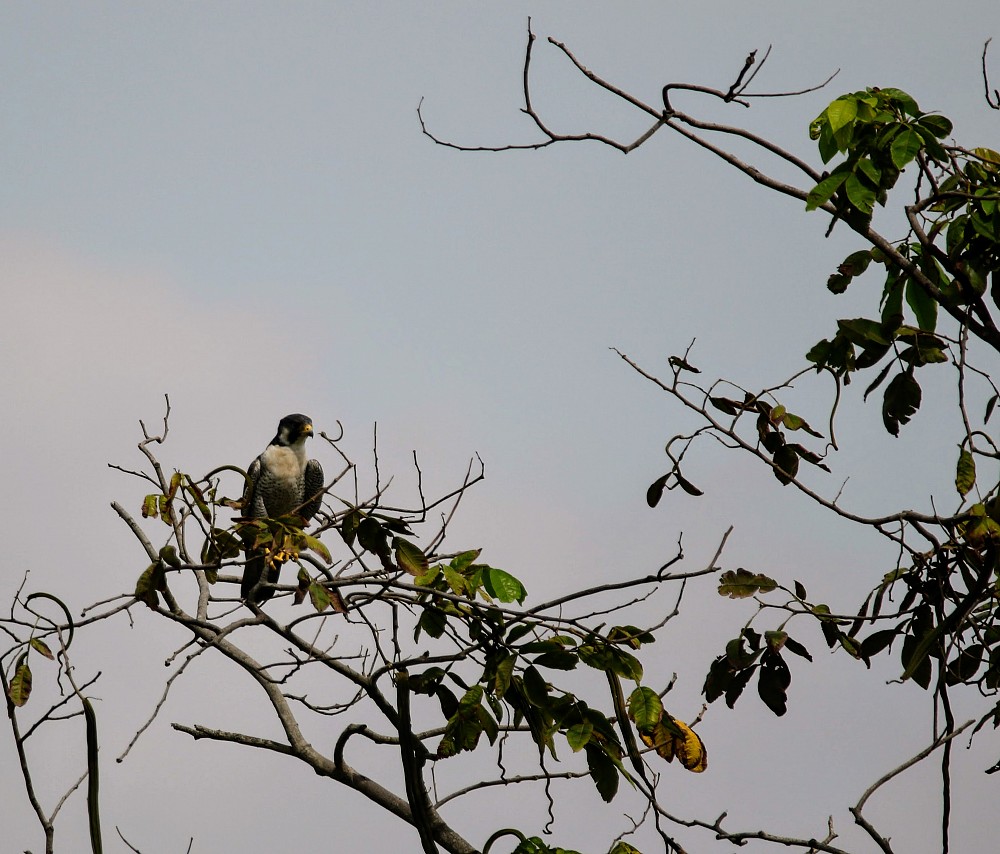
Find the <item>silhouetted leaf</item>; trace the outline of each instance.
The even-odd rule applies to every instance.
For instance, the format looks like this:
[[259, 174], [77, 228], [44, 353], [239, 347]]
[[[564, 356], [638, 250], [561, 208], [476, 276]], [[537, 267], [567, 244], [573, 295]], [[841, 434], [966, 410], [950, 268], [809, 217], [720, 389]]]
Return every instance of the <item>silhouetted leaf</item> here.
[[775, 450], [773, 456], [773, 460], [776, 467], [772, 469], [775, 476], [782, 484], [787, 485], [793, 480], [797, 473], [799, 462], [799, 457], [794, 448], [788, 445], [784, 445]]
[[895, 628], [877, 631], [867, 637], [862, 641], [859, 652], [860, 657], [870, 666], [870, 659], [884, 650], [889, 647], [895, 638], [899, 633], [899, 629]]
[[667, 481], [670, 476], [670, 472], [660, 477], [651, 484], [647, 490], [646, 496], [646, 500], [649, 507], [654, 508], [657, 506], [661, 498]]
[[590, 741], [585, 747], [589, 772], [602, 799], [606, 802], [610, 802], [616, 795], [619, 783], [618, 771], [614, 763], [602, 748]]
[[802, 644], [790, 637], [786, 637], [784, 648], [790, 652], [801, 657], [802, 657], [811, 662], [813, 660], [807, 649]]
[[753, 665], [742, 670], [735, 674], [731, 679], [725, 690], [725, 698], [726, 704], [730, 709], [734, 708], [736, 702], [739, 698], [749, 681], [757, 670], [757, 665]]
[[694, 496], [701, 496], [705, 493], [685, 478], [677, 471], [675, 471], [674, 475], [679, 486], [687, 493]]
[[868, 396], [885, 380], [893, 366], [893, 362], [891, 360], [882, 370], [875, 379], [865, 390], [863, 396], [863, 400], [867, 400]]
[[732, 416], [738, 415], [743, 409], [742, 405], [732, 400], [721, 397], [709, 397], [710, 403], [717, 409], [725, 414]]
[[723, 655], [716, 658], [713, 662], [706, 677], [702, 690], [708, 702], [712, 703], [724, 693], [732, 680], [735, 672], [731, 666], [727, 656]]
[[894, 377], [885, 390], [882, 412], [884, 425], [889, 433], [898, 437], [900, 426], [908, 423], [919, 407], [921, 402], [921, 388], [910, 372], [901, 372]]
[[984, 649], [982, 645], [976, 644], [963, 650], [953, 661], [949, 663], [946, 672], [946, 682], [950, 685], [968, 683], [974, 678], [982, 663]]
[[700, 373], [700, 370], [693, 366], [683, 358], [676, 356], [672, 356], [667, 360], [671, 366], [679, 370], [685, 370], [694, 373]]
[[987, 403], [984, 418], [984, 424], [989, 421], [996, 404], [1000, 398], [1000, 395], [994, 394]]
[[383, 554], [388, 552], [387, 534], [378, 520], [371, 516], [366, 516], [358, 523], [356, 531], [357, 539], [362, 548], [377, 555]]
[[778, 716], [784, 715], [787, 710], [787, 699], [786, 692], [791, 680], [791, 674], [786, 664], [779, 654], [767, 650], [761, 658], [759, 671], [758, 686], [758, 694], [767, 706]]
[[573, 652], [566, 650], [559, 650], [550, 652], [543, 653], [532, 659], [533, 663], [537, 666], [566, 671], [574, 669], [579, 661], [579, 657]]

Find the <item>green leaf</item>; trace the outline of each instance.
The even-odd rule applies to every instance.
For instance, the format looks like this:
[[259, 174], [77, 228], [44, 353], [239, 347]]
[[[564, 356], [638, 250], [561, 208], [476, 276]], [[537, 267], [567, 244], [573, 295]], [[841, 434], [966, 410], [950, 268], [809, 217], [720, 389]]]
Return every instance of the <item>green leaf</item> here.
[[49, 647], [42, 639], [32, 637], [29, 642], [30, 646], [38, 652], [44, 657], [50, 660], [54, 660], [54, 655]]
[[764, 635], [766, 646], [774, 652], [779, 652], [785, 644], [788, 639], [788, 634], [784, 631], [779, 631], [765, 631]]
[[309, 594], [312, 605], [317, 612], [322, 612], [331, 606], [331, 600], [329, 592], [324, 586], [313, 581], [309, 586]]
[[612, 647], [609, 649], [611, 656], [611, 669], [620, 676], [627, 678], [638, 683], [641, 679], [643, 674], [643, 669], [641, 664], [638, 659], [623, 650]]
[[463, 552], [454, 557], [450, 562], [451, 568], [458, 572], [464, 572], [478, 558], [481, 553], [482, 549], [476, 549]]
[[527, 666], [524, 671], [522, 683], [527, 700], [534, 706], [541, 708], [548, 708], [551, 704], [551, 698], [549, 692], [549, 685], [534, 666]]
[[364, 517], [358, 509], [351, 509], [343, 518], [341, 522], [340, 531], [342, 537], [348, 546], [352, 545], [356, 537], [358, 526]]
[[848, 199], [853, 206], [864, 214], [871, 215], [876, 199], [875, 191], [871, 188], [859, 180], [857, 176], [852, 173], [847, 177], [844, 187]]
[[137, 581], [134, 593], [136, 599], [154, 610], [159, 604], [158, 591], [165, 589], [165, 575], [163, 563], [159, 560], [152, 564], [142, 573]]
[[962, 447], [958, 462], [955, 482], [956, 488], [960, 496], [964, 498], [973, 487], [976, 480], [976, 467], [973, 455], [966, 449]]
[[447, 617], [445, 613], [438, 608], [430, 607], [425, 607], [418, 622], [415, 637], [422, 630], [433, 638], [439, 638], [443, 634], [447, 621]]
[[159, 551], [159, 557], [169, 566], [176, 568], [181, 566], [181, 561], [177, 553], [176, 548], [172, 545], [164, 545]]
[[806, 201], [806, 210], [811, 211], [821, 206], [830, 200], [847, 179], [849, 172], [835, 172], [823, 179], [808, 193]]
[[593, 723], [586, 719], [581, 722], [573, 725], [567, 729], [566, 734], [567, 741], [570, 747], [573, 752], [578, 752], [586, 746], [590, 740], [594, 729]]
[[931, 658], [929, 654], [933, 645], [939, 642], [940, 636], [940, 627], [930, 629], [923, 637], [919, 638], [914, 635], [907, 635], [904, 639], [902, 658], [905, 668], [902, 679], [906, 680], [912, 678], [914, 682], [925, 690], [929, 687], [932, 674]]
[[30, 697], [32, 686], [32, 673], [24, 655], [15, 669], [15, 674], [10, 683], [9, 688], [9, 697], [14, 706], [19, 707], [23, 707]]
[[817, 438], [822, 438], [822, 434], [813, 429], [804, 419], [797, 415], [787, 412], [782, 414], [780, 421], [786, 428], [793, 431], [802, 430]]
[[827, 288], [831, 293], [839, 295], [846, 291], [852, 279], [850, 276], [841, 274], [832, 274], [827, 281]]
[[852, 343], [862, 347], [868, 347], [873, 345], [890, 346], [892, 338], [886, 335], [885, 328], [881, 322], [864, 318], [854, 318], [852, 319], [842, 319], [837, 321], [839, 331]]
[[852, 97], [848, 96], [847, 97], [833, 101], [827, 108], [825, 112], [831, 131], [835, 133], [844, 127], [854, 122], [858, 112], [858, 106], [856, 101]]
[[532, 659], [533, 663], [538, 666], [566, 671], [574, 669], [579, 661], [579, 657], [573, 652], [566, 650], [554, 650], [552, 651], [543, 653]]
[[663, 704], [657, 693], [648, 687], [640, 686], [633, 691], [628, 700], [628, 706], [629, 714], [640, 731], [647, 731], [653, 728], [660, 720], [663, 714]]
[[871, 184], [876, 189], [880, 187], [882, 182], [882, 173], [869, 158], [861, 158], [857, 163], [858, 170]]
[[981, 503], [976, 503], [970, 508], [966, 517], [959, 527], [961, 533], [967, 541], [977, 547], [981, 546], [987, 542], [1000, 542], [1000, 525], [989, 514], [985, 505]]
[[329, 565], [332, 561], [332, 557], [328, 549], [320, 540], [313, 536], [308, 534], [303, 534], [303, 539], [307, 547], [312, 551], [318, 555]]
[[872, 260], [871, 250], [861, 250], [850, 254], [838, 267], [838, 272], [849, 277], [855, 277], [863, 274], [870, 264]]
[[429, 569], [429, 562], [427, 556], [414, 544], [400, 537], [394, 537], [393, 542], [396, 562], [399, 567], [414, 576], [422, 576]]
[[748, 598], [758, 593], [767, 593], [777, 588], [777, 581], [763, 574], [754, 574], [743, 568], [739, 568], [735, 571], [730, 570], [723, 573], [720, 577], [718, 591], [721, 596], [733, 599]]
[[906, 302], [914, 313], [920, 328], [925, 331], [933, 332], [936, 326], [938, 303], [929, 295], [925, 289], [911, 278], [906, 281], [905, 294]]
[[493, 686], [493, 690], [497, 697], [503, 697], [509, 689], [515, 663], [517, 658], [516, 654], [508, 653], [497, 663]]
[[923, 140], [917, 132], [907, 127], [902, 130], [893, 138], [890, 148], [890, 155], [896, 168], [901, 170], [916, 157], [923, 145]]
[[928, 114], [918, 118], [918, 123], [932, 132], [935, 137], [941, 139], [952, 133], [953, 127], [952, 122], [946, 117], [942, 115]]
[[482, 575], [484, 588], [491, 597], [501, 602], [506, 603], [516, 602], [521, 605], [527, 596], [527, 591], [518, 579], [503, 570], [484, 565]]
[[468, 586], [468, 581], [463, 575], [456, 571], [450, 566], [443, 566], [442, 571], [445, 579], [452, 591], [458, 595], [463, 596], [467, 594]]

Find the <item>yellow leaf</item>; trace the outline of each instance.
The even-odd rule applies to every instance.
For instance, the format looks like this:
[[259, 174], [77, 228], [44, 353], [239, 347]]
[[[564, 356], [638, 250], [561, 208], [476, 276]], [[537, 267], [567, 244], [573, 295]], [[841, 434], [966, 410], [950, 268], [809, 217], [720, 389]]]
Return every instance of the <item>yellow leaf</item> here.
[[686, 724], [664, 713], [664, 717], [669, 718], [669, 725], [665, 724], [663, 717], [652, 731], [640, 732], [640, 737], [644, 744], [653, 749], [668, 762], [672, 762], [675, 756], [687, 770], [697, 773], [703, 772], [707, 767], [707, 752], [699, 736]]
[[684, 723], [675, 719], [673, 723], [685, 733], [684, 739], [674, 737], [674, 750], [678, 759], [687, 770], [697, 773], [703, 772], [707, 767], [707, 752], [700, 737]]

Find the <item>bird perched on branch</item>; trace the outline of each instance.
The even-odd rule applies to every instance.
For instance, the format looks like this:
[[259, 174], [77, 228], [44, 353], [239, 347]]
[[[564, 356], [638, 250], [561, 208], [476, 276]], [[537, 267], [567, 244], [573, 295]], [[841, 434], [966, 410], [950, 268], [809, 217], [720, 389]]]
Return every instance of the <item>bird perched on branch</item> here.
[[[313, 433], [312, 419], [302, 414], [290, 414], [281, 419], [275, 436], [264, 451], [252, 462], [247, 471], [247, 482], [242, 505], [244, 519], [276, 518], [292, 514], [302, 516], [303, 524], [314, 516], [321, 505], [324, 481], [323, 471], [319, 461], [306, 459], [305, 442]], [[270, 561], [264, 549], [251, 547], [248, 551], [241, 587], [242, 599], [252, 598], [259, 605], [275, 594], [272, 587], [257, 589], [267, 567], [266, 582], [276, 584], [282, 562], [272, 554]]]

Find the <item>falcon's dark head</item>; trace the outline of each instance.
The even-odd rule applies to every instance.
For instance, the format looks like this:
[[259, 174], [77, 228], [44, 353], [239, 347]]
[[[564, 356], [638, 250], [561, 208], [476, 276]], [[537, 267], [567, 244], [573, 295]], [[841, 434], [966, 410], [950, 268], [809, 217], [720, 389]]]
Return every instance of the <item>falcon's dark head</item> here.
[[290, 414], [280, 420], [277, 432], [271, 443], [272, 445], [291, 446], [305, 440], [313, 435], [313, 424], [311, 418], [302, 414]]

